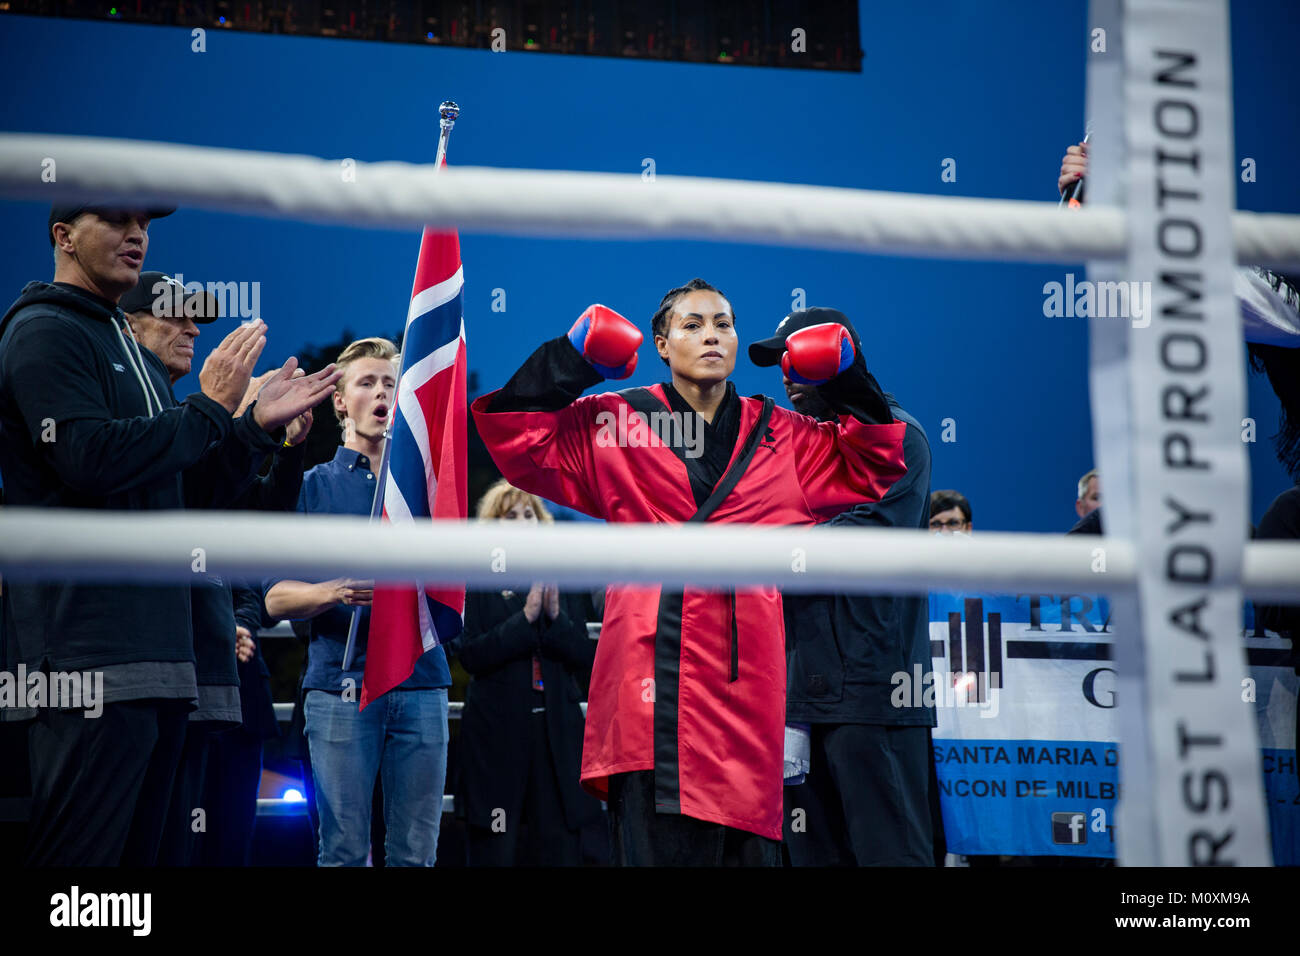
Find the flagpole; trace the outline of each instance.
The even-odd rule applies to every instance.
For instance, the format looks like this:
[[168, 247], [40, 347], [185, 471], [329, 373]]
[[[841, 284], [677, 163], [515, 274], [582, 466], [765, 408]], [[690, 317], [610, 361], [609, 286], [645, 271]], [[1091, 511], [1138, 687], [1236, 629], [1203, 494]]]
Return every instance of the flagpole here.
[[435, 165], [440, 172], [446, 156], [448, 142], [451, 132], [458, 117], [460, 108], [454, 101], [443, 101], [439, 108], [440, 122], [440, 135], [436, 154]]
[[[404, 343], [399, 358], [396, 392], [390, 416], [390, 423], [385, 430], [385, 439], [370, 516], [371, 521], [378, 520], [382, 514], [384, 494], [389, 467], [391, 422], [395, 420], [407, 350]], [[448, 100], [441, 103], [439, 108], [440, 130], [434, 169], [440, 174], [446, 156], [449, 139], [460, 110], [454, 101]], [[343, 657], [342, 671], [351, 669], [355, 655], [361, 608], [354, 607]]]

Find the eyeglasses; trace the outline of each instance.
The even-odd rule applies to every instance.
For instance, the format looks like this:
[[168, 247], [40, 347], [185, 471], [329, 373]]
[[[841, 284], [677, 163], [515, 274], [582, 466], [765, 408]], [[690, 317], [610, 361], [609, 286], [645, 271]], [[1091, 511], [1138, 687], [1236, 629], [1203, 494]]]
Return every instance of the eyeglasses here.
[[931, 530], [943, 530], [950, 529], [955, 530], [963, 527], [968, 523], [964, 520], [956, 519], [951, 519], [944, 521], [932, 520], [928, 523]]

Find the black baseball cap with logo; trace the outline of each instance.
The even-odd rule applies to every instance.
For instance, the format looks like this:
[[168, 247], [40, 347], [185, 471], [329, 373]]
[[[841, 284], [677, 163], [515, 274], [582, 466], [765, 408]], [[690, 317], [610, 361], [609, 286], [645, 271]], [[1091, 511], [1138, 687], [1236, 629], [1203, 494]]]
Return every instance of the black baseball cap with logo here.
[[[57, 222], [71, 223], [76, 217], [85, 212], [109, 212], [126, 208], [134, 208], [102, 203], [93, 203], [73, 204], [53, 204], [49, 216], [47, 229], [51, 247], [56, 246], [52, 228]], [[145, 210], [151, 219], [163, 218], [174, 213], [177, 207], [157, 207]]]
[[849, 319], [837, 309], [815, 307], [790, 313], [779, 323], [773, 336], [753, 343], [747, 348], [753, 364], [763, 367], [779, 365], [784, 352], [786, 338], [792, 333], [811, 326], [828, 323], [837, 323], [843, 326], [849, 333], [858, 357], [863, 354], [858, 334]]
[[219, 318], [219, 304], [215, 295], [205, 291], [186, 292], [181, 282], [159, 271], [141, 272], [137, 285], [123, 296], [118, 303], [119, 308], [125, 313], [146, 312], [161, 318], [190, 318], [197, 324], [208, 324]]

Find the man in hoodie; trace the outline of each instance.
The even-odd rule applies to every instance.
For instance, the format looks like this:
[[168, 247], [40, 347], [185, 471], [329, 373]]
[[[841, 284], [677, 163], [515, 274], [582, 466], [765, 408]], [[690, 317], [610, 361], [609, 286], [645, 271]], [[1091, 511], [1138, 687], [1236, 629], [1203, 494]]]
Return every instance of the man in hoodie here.
[[[189, 713], [181, 759], [177, 769], [158, 861], [160, 865], [191, 866], [197, 853], [198, 835], [193, 828], [193, 812], [203, 806], [211, 824], [224, 808], [205, 805], [202, 799], [214, 734], [243, 725], [240, 670], [236, 658], [236, 620], [231, 581], [206, 573], [192, 586], [191, 597], [198, 708]], [[139, 343], [162, 361], [172, 386], [190, 372], [199, 326], [218, 320], [219, 308], [214, 295], [186, 290], [177, 280], [161, 272], [146, 271], [118, 303]], [[305, 449], [302, 443], [310, 428], [312, 413], [310, 409], [287, 425], [285, 441], [275, 448], [270, 474], [255, 481], [229, 508], [243, 510], [293, 510], [301, 487]], [[252, 381], [235, 415], [237, 419], [256, 398], [256, 391], [268, 375]], [[219, 444], [208, 455], [223, 453]]]
[[[201, 391], [175, 404], [163, 363], [138, 345], [116, 302], [137, 283], [147, 249], [149, 220], [171, 212], [57, 205], [49, 216], [48, 234], [56, 259], [53, 283], [31, 282], [0, 321], [0, 466], [8, 502], [16, 506], [141, 511], [222, 505], [247, 487], [265, 450], [283, 438], [283, 426], [328, 394], [336, 378], [332, 369], [295, 379], [292, 358], [261, 390], [258, 401], [239, 419], [232, 418], [266, 340], [260, 320], [233, 331], [208, 358], [200, 374]], [[103, 675], [103, 714], [93, 721], [76, 712], [43, 708], [28, 730], [33, 797], [27, 853], [29, 865], [152, 865], [189, 712], [196, 698], [189, 586], [52, 582], [9, 584], [5, 620], [28, 671], [95, 671]]]

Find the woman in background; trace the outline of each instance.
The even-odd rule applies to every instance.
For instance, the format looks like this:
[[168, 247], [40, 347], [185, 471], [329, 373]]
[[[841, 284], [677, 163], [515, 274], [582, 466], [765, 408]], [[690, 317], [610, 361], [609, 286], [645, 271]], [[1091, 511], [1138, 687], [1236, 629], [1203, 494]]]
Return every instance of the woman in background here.
[[[464, 631], [450, 646], [472, 678], [462, 719], [459, 753], [462, 770], [457, 805], [464, 808], [468, 832], [468, 863], [473, 866], [509, 866], [517, 862], [538, 865], [577, 865], [580, 861], [580, 828], [601, 818], [600, 804], [580, 788], [579, 777], [584, 727], [579, 681], [588, 681], [597, 643], [587, 636], [586, 620], [597, 619], [589, 592], [560, 593], [557, 587], [536, 583], [525, 595], [508, 590], [467, 593]], [[549, 523], [553, 520], [540, 499], [500, 480], [485, 493], [478, 506], [478, 519]]]

